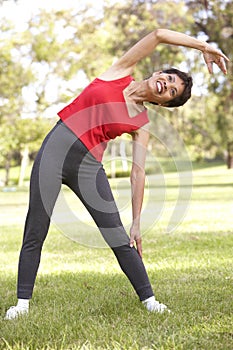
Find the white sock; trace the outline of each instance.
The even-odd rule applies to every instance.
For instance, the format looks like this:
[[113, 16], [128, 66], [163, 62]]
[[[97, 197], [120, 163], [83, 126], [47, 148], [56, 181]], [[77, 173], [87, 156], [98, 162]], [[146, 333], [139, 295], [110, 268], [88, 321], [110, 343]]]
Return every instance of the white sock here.
[[142, 301], [143, 304], [147, 304], [149, 301], [149, 303], [153, 301], [155, 301], [155, 296], [152, 296]]
[[18, 299], [17, 307], [20, 309], [24, 310], [28, 310], [29, 308], [29, 299]]

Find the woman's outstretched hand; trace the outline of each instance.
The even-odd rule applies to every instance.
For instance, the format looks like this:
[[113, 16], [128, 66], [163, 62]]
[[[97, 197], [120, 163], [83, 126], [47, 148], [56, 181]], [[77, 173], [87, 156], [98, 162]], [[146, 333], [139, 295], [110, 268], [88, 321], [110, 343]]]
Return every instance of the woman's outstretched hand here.
[[213, 74], [213, 63], [215, 63], [221, 69], [224, 74], [227, 74], [227, 70], [225, 61], [229, 61], [228, 57], [226, 56], [220, 51], [214, 48], [210, 45], [207, 45], [203, 51], [203, 53], [204, 59], [207, 65], [209, 73]]
[[142, 241], [140, 233], [140, 230], [132, 225], [131, 229], [130, 230], [130, 247], [132, 247], [134, 246], [134, 242], [136, 242], [136, 245], [137, 251], [140, 257], [142, 258]]

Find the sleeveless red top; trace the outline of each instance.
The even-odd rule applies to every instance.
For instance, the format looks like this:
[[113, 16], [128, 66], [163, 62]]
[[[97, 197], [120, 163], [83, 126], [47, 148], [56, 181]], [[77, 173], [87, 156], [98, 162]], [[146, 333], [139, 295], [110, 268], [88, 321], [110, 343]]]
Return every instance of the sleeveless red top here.
[[122, 78], [111, 81], [105, 81], [97, 78], [88, 85], [76, 99], [60, 111], [58, 114], [61, 119], [78, 137], [97, 160], [101, 161], [108, 141], [125, 133], [130, 133], [138, 129], [150, 121], [149, 120], [146, 109], [134, 117], [129, 116], [127, 108], [123, 94], [123, 90], [128, 86], [133, 79], [130, 75]]

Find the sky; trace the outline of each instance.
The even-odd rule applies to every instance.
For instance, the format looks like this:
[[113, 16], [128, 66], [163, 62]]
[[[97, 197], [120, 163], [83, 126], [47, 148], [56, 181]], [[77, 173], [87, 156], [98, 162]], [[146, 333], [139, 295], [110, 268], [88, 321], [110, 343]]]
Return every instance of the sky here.
[[17, 26], [17, 30], [25, 30], [25, 22], [30, 18], [32, 14], [37, 12], [37, 10], [43, 8], [47, 10], [52, 10], [57, 9], [55, 10], [74, 8], [79, 8], [83, 6], [81, 5], [86, 5], [90, 3], [92, 8], [97, 12], [101, 11], [101, 8], [103, 4], [103, 0], [94, 1], [84, 0], [18, 0], [16, 4], [13, 0], [7, 0], [9, 1], [4, 1], [0, 11], [0, 17], [9, 19], [14, 22]]

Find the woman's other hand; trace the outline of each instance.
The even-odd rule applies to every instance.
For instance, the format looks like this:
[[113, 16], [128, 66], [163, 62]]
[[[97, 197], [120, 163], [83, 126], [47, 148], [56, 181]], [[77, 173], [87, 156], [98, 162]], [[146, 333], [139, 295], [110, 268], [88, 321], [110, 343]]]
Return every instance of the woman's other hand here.
[[210, 74], [214, 73], [213, 72], [213, 63], [215, 63], [221, 69], [224, 74], [227, 74], [227, 70], [225, 61], [229, 62], [229, 59], [220, 51], [208, 44], [203, 51], [203, 53], [204, 59], [206, 63]]
[[130, 231], [130, 246], [132, 247], [134, 246], [134, 242], [136, 242], [136, 245], [137, 251], [140, 257], [142, 258], [142, 241], [140, 233], [140, 229], [139, 229], [133, 225], [132, 224]]

